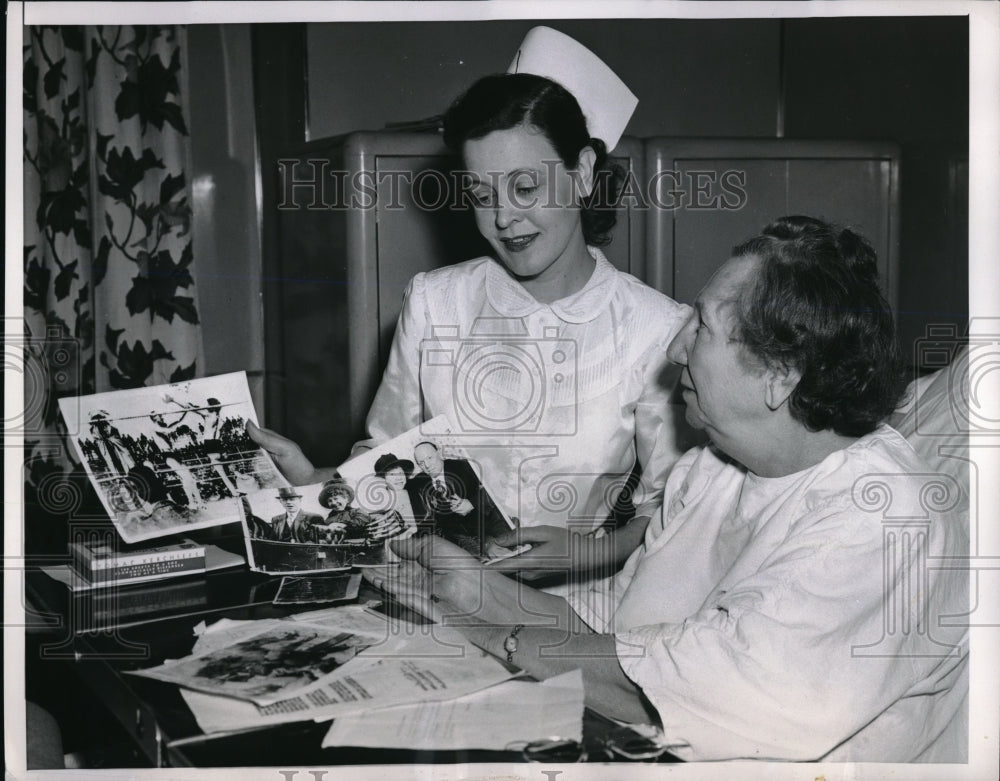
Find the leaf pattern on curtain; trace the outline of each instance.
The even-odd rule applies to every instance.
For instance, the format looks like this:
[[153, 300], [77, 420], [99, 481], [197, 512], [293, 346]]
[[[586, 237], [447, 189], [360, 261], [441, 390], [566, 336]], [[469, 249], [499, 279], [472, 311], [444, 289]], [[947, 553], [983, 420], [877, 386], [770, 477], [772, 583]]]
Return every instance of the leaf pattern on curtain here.
[[182, 97], [185, 32], [182, 27], [158, 26], [87, 27], [29, 27], [23, 54], [24, 172], [24, 276], [26, 415], [24, 420], [27, 483], [36, 487], [42, 476], [72, 467], [55, 398], [158, 384], [200, 376], [201, 340], [192, 266], [191, 205], [188, 189], [188, 134]]

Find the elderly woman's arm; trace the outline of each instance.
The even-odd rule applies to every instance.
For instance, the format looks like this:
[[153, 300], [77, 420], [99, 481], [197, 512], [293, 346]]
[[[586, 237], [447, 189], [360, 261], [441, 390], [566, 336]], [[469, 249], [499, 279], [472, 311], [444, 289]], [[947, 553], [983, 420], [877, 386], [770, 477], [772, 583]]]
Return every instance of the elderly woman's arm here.
[[375, 579], [403, 603], [442, 624], [458, 629], [480, 648], [500, 658], [507, 659], [505, 643], [519, 625], [516, 635], [517, 648], [511, 661], [540, 680], [577, 668], [583, 671], [587, 705], [607, 716], [640, 723], [655, 720], [655, 712], [649, 709], [640, 689], [628, 679], [619, 666], [614, 635], [593, 634], [563, 598], [537, 590], [482, 566], [464, 550], [436, 536], [426, 536], [393, 543], [394, 549], [405, 559], [398, 569], [368, 577]]
[[[524, 626], [516, 635], [517, 649], [512, 655], [512, 662], [540, 680], [575, 669], [582, 669], [585, 689], [585, 705], [605, 716], [633, 723], [657, 723], [657, 717], [654, 710], [647, 703], [641, 691], [623, 672], [618, 662], [615, 635], [587, 633], [568, 633], [561, 629], [552, 629], [535, 626]], [[500, 658], [506, 658], [505, 642], [517, 624], [509, 626], [462, 627], [460, 631], [475, 645]]]

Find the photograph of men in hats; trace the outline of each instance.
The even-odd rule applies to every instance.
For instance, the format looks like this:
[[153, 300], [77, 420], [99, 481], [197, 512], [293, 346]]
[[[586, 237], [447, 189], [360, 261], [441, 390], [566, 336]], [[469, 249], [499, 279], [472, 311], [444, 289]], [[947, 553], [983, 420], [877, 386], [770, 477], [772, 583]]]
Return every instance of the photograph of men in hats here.
[[271, 521], [271, 539], [276, 541], [304, 543], [317, 541], [317, 534], [312, 526], [324, 522], [321, 516], [301, 509], [302, 495], [297, 488], [278, 488], [278, 499], [285, 512], [272, 516]]
[[446, 458], [439, 445], [433, 440], [423, 440], [414, 447], [414, 458], [421, 471], [412, 477], [406, 487], [411, 502], [420, 517], [420, 531], [443, 536], [478, 557], [489, 556], [491, 539], [510, 530], [511, 526], [506, 521], [493, 500], [483, 487], [471, 464], [465, 459]]
[[380, 541], [374, 545], [368, 530], [373, 522], [371, 516], [351, 504], [356, 496], [353, 487], [339, 476], [322, 483], [256, 491], [241, 497], [246, 549], [251, 570], [270, 574], [317, 573], [348, 570], [356, 557], [376, 548], [380, 555], [384, 547]]
[[355, 490], [354, 505], [370, 516], [369, 539], [374, 540], [432, 534], [443, 536], [478, 557], [488, 559], [510, 551], [495, 543], [494, 539], [515, 527], [492, 497], [478, 466], [451, 435], [450, 422], [442, 415], [379, 446], [361, 453], [338, 467], [338, 474]]

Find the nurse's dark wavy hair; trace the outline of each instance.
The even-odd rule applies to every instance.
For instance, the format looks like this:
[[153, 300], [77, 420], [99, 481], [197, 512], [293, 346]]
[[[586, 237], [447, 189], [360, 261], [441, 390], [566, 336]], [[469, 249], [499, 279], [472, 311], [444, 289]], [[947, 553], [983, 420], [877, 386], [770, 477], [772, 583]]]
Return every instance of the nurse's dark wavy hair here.
[[755, 278], [741, 293], [736, 305], [736, 337], [751, 355], [768, 367], [794, 367], [802, 375], [789, 400], [791, 415], [813, 431], [830, 429], [845, 436], [861, 436], [870, 432], [897, 407], [906, 387], [891, 309], [878, 287], [877, 256], [869, 241], [853, 231], [809, 217], [791, 215], [772, 222], [758, 235], [733, 248], [733, 257], [755, 256], [761, 262]]
[[616, 211], [625, 181], [625, 173], [621, 166], [610, 163], [604, 142], [590, 137], [584, 115], [575, 97], [559, 84], [546, 78], [530, 74], [496, 74], [480, 79], [453, 103], [444, 117], [444, 140], [448, 147], [460, 153], [466, 141], [480, 139], [497, 130], [506, 130], [522, 125], [530, 125], [544, 133], [564, 164], [572, 169], [578, 165], [580, 152], [589, 145], [596, 153], [593, 192], [583, 200], [581, 211], [582, 227], [586, 243], [602, 247], [611, 241], [611, 232], [617, 220]]

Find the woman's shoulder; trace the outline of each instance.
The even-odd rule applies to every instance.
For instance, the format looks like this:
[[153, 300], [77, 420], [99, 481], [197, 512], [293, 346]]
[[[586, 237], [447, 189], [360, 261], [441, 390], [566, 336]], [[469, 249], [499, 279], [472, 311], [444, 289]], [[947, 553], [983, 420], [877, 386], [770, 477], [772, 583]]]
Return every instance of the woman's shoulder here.
[[410, 301], [410, 305], [422, 308], [432, 317], [443, 315], [449, 317], [456, 317], [460, 311], [465, 311], [471, 307], [475, 309], [484, 296], [489, 265], [493, 262], [489, 257], [482, 257], [418, 273], [411, 279], [407, 289], [407, 297]]
[[424, 287], [432, 289], [445, 288], [458, 284], [464, 285], [473, 284], [479, 284], [485, 277], [490, 264], [494, 262], [488, 255], [418, 273], [414, 278], [414, 281], [420, 280]]
[[881, 425], [873, 431], [860, 437], [845, 447], [830, 454], [822, 461], [799, 474], [807, 505], [812, 509], [839, 508], [867, 524], [882, 517], [881, 511], [896, 501], [899, 507], [909, 506], [920, 495], [925, 483], [933, 478], [926, 466], [902, 437], [887, 425]]
[[630, 274], [616, 269], [617, 295], [622, 302], [635, 310], [636, 314], [668, 321], [678, 320], [682, 321], [687, 318], [691, 310], [690, 306], [678, 302]]
[[643, 353], [661, 351], [665, 342], [669, 342], [681, 329], [692, 311], [690, 306], [678, 302], [629, 274], [616, 270], [614, 290], [610, 300], [609, 310], [614, 318], [626, 325], [623, 332], [627, 342]]

